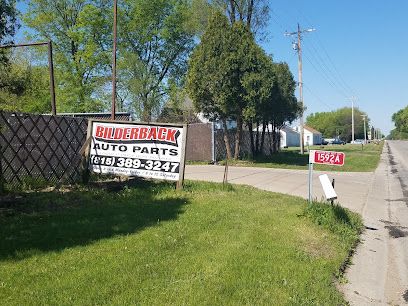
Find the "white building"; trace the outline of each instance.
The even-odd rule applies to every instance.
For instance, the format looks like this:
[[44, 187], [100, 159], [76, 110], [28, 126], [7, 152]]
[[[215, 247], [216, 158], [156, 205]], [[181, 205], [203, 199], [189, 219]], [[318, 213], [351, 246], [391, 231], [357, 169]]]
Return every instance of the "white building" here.
[[322, 144], [322, 133], [308, 126], [304, 125], [304, 144], [305, 146], [320, 145]]
[[[288, 147], [296, 147], [300, 146], [300, 135], [297, 131], [292, 128], [288, 126], [284, 125], [280, 130], [280, 146], [281, 148]], [[272, 126], [273, 125], [269, 124], [266, 131], [270, 131], [272, 130]], [[262, 125], [260, 125], [259, 130], [260, 132], [262, 129]], [[254, 128], [253, 131], [256, 131], [256, 128]]]
[[286, 126], [283, 126], [280, 131], [280, 138], [281, 136], [280, 145], [281, 148], [286, 147], [299, 147], [300, 145], [300, 134], [296, 131], [290, 127]]

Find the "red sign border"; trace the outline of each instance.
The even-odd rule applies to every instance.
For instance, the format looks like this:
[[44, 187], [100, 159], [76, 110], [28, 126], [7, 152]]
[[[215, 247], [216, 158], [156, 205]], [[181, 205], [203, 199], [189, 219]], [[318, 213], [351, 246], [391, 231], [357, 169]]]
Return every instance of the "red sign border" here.
[[[330, 151], [314, 150], [310, 150], [309, 153], [309, 163], [316, 164], [328, 165], [335, 166], [344, 166], [345, 160], [345, 156], [346, 156], [344, 152]], [[315, 156], [316, 158], [316, 153], [318, 153], [320, 152], [333, 154], [334, 153], [339, 155], [343, 155], [342, 164], [324, 163], [316, 162]], [[313, 154], [313, 160], [311, 157]]]

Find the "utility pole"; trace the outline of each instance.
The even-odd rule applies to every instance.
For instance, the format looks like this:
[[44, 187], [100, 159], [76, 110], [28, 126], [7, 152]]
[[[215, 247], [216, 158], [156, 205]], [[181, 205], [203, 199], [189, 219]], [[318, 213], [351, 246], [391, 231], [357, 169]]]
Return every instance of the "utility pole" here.
[[366, 116], [368, 115], [361, 115], [363, 119], [364, 125], [364, 144], [367, 144], [366, 127]]
[[356, 98], [354, 96], [350, 98], [352, 103], [352, 139], [351, 143], [354, 143], [355, 138], [354, 137], [354, 103]]
[[115, 120], [116, 106], [116, 68], [117, 48], [117, 0], [114, 0], [114, 10], [113, 31], [113, 53], [112, 74], [112, 97], [111, 116], [111, 120]]
[[297, 41], [294, 45], [294, 49], [297, 51], [298, 55], [298, 73], [299, 83], [298, 81], [299, 89], [299, 101], [301, 104], [302, 110], [301, 108], [300, 127], [300, 149], [301, 149], [300, 153], [304, 155], [304, 110], [303, 91], [302, 68], [302, 48], [301, 44], [302, 38], [302, 34], [305, 33], [315, 31], [315, 29], [313, 28], [301, 30], [299, 23], [297, 25], [297, 31], [295, 32], [287, 33], [287, 32], [283, 35], [288, 36], [292, 36], [296, 35], [297, 37]]

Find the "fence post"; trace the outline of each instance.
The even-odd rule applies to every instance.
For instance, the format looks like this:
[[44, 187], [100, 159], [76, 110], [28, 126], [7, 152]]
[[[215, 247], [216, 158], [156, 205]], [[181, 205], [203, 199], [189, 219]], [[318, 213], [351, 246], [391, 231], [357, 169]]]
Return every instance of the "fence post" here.
[[93, 123], [92, 119], [89, 119], [88, 122], [87, 133], [86, 140], [83, 146], [83, 152], [81, 160], [82, 174], [82, 183], [84, 184], [88, 184], [90, 177], [90, 171], [88, 166], [89, 164], [89, 153], [90, 147], [92, 143], [92, 123]]
[[5, 193], [5, 189], [4, 180], [2, 164], [3, 157], [2, 148], [0, 144], [0, 194], [4, 194]]
[[211, 122], [211, 129], [212, 145], [212, 161], [215, 165], [216, 161], [216, 155], [215, 138], [215, 123], [213, 122]]

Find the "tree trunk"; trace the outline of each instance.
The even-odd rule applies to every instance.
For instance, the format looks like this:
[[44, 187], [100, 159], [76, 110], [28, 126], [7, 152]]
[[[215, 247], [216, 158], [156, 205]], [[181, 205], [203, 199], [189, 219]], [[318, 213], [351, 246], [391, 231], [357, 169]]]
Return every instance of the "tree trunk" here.
[[256, 136], [255, 151], [256, 155], [258, 155], [259, 151], [259, 122], [258, 120], [256, 124], [257, 126], [256, 132]]
[[263, 154], [264, 148], [265, 134], [267, 126], [268, 125], [266, 121], [263, 121], [263, 127], [262, 131], [261, 140], [260, 152], [262, 152]]
[[228, 135], [228, 130], [227, 126], [226, 119], [222, 119], [223, 128], [224, 132], [224, 141], [226, 149], [227, 157], [227, 159], [231, 159], [231, 150], [230, 143]]
[[252, 16], [253, 14], [254, 0], [250, 0], [249, 2], [248, 0], [248, 4], [247, 19], [247, 26], [249, 30], [251, 26]]
[[273, 152], [276, 153], [277, 151], [277, 141], [278, 143], [276, 130], [276, 126], [275, 122], [272, 126], [272, 130], [273, 142]]
[[229, 1], [230, 5], [230, 20], [232, 24], [235, 23], [235, 4], [234, 0], [231, 0]]
[[242, 130], [243, 122], [241, 117], [238, 117], [237, 122], [237, 128], [235, 136], [235, 146], [234, 159], [238, 159], [240, 151], [241, 140], [242, 136]]
[[269, 140], [269, 147], [270, 155], [274, 154], [273, 153], [273, 140], [271, 136], [271, 131], [269, 131], [269, 126], [268, 124], [267, 132]]
[[253, 123], [250, 121], [248, 121], [247, 124], [249, 130], [250, 136], [250, 140], [251, 148], [252, 158], [255, 158], [256, 153], [255, 150], [255, 145], [254, 140], [255, 142], [253, 128]]

